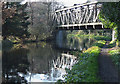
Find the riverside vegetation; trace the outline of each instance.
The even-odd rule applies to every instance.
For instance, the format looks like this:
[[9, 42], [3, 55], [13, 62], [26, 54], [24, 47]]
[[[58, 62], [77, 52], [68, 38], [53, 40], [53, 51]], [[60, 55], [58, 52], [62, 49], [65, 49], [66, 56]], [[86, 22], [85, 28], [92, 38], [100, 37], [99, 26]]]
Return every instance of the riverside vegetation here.
[[120, 49], [116, 49], [114, 50], [110, 50], [109, 53], [110, 54], [113, 61], [115, 65], [118, 69], [119, 72], [120, 70], [120, 66], [119, 68], [120, 64]]
[[73, 54], [78, 56], [78, 63], [73, 66], [72, 70], [67, 70], [67, 73], [69, 74], [66, 75], [65, 82], [69, 83], [74, 82], [98, 82], [102, 81], [98, 78], [100, 77], [97, 77], [98, 69], [97, 57], [98, 57], [100, 52], [100, 48], [96, 46], [92, 46], [94, 47], [89, 48], [85, 51], [82, 52], [84, 53], [77, 52], [73, 52], [75, 53]]
[[[65, 81], [63, 82], [67, 83], [76, 82], [104, 82], [99, 78], [98, 73], [98, 57], [100, 53], [101, 49], [106, 43], [106, 42], [111, 40], [111, 38], [112, 37], [99, 35], [95, 36], [94, 34], [86, 35], [73, 34], [69, 34], [68, 37], [71, 36], [69, 37], [85, 38], [89, 38], [87, 37], [94, 39], [95, 39], [95, 40], [91, 46], [91, 47], [86, 50], [82, 51], [82, 53], [78, 51], [70, 52], [74, 55], [78, 57], [78, 61], [73, 67], [71, 70], [66, 69], [67, 75], [65, 75]], [[120, 68], [118, 67], [120, 64], [119, 60], [120, 50], [119, 48], [115, 49], [113, 48], [113, 50], [111, 50], [107, 53], [109, 53], [111, 57], [113, 62], [120, 71]], [[110, 48], [115, 47], [116, 44], [115, 41], [111, 41], [108, 46], [108, 48]], [[62, 82], [64, 81], [61, 81], [60, 80], [56, 83]]]

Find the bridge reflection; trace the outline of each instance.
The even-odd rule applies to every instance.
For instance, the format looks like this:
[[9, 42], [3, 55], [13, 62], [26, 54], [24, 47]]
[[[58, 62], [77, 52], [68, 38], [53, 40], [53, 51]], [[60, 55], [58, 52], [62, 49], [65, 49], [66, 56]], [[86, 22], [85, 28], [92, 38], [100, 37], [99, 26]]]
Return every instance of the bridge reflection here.
[[68, 68], [68, 69], [72, 69], [72, 67], [76, 62], [77, 64], [77, 57], [73, 56], [75, 55], [71, 55], [63, 53], [62, 53], [60, 57], [59, 57], [55, 60], [52, 61], [52, 66], [53, 64], [51, 71], [51, 78], [55, 78], [55, 80], [62, 79], [64, 80], [64, 77], [63, 77], [66, 73], [65, 69]]
[[71, 69], [72, 69], [72, 67], [76, 62], [77, 64], [77, 57], [76, 57], [73, 55], [62, 53], [61, 56], [58, 56], [57, 59], [52, 59], [54, 60], [49, 61], [50, 72], [48, 72], [45, 74], [42, 73], [40, 74], [32, 72], [33, 73], [29, 72], [28, 71], [28, 75], [26, 75], [26, 78], [28, 82], [35, 82], [33, 81], [42, 82], [55, 82], [60, 79], [63, 80], [65, 79], [64, 76], [66, 73], [66, 69], [65, 71], [66, 68]]
[[72, 67], [77, 61], [77, 57], [73, 56], [75, 55], [71, 55], [63, 53], [61, 55], [63, 56], [59, 57], [58, 57], [56, 61], [54, 59], [53, 62], [53, 67], [56, 69], [66, 69], [64, 68], [72, 69]]

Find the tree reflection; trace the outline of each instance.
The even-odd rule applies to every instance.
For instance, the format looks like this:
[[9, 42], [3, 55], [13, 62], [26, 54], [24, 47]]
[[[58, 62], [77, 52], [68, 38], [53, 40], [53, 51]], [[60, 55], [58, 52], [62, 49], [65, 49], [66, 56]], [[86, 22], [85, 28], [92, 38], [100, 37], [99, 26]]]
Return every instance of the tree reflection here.
[[28, 50], [24, 49], [20, 48], [22, 49], [15, 49], [8, 51], [3, 51], [2, 60], [2, 78], [3, 76], [2, 81], [3, 79], [2, 83], [7, 83], [5, 84], [10, 83], [18, 83], [16, 84], [24, 82], [25, 84], [27, 82], [24, 76], [22, 76], [18, 73], [28, 74], [27, 73], [29, 67], [29, 64], [27, 56]]
[[47, 44], [45, 46], [45, 44], [41, 42], [42, 43], [38, 43], [38, 45], [36, 48], [36, 44], [28, 44], [28, 47], [30, 51], [28, 54], [28, 59], [30, 63], [30, 69], [31, 73], [41, 73], [39, 74], [50, 72], [51, 62], [52, 59], [56, 59], [58, 55], [59, 55], [61, 54], [57, 51], [52, 49], [52, 46]]
[[56, 81], [60, 79], [64, 79], [63, 77], [66, 73], [65, 68], [67, 68], [71, 69], [72, 67], [76, 62], [76, 57], [75, 57], [72, 55], [67, 54], [63, 53], [62, 53], [59, 51], [51, 47], [53, 46], [49, 44], [47, 44], [44, 46], [43, 47], [44, 43], [38, 43], [38, 45], [36, 48], [36, 44], [28, 44], [28, 48], [30, 52], [28, 54], [28, 58], [30, 65], [29, 72], [30, 74], [26, 76], [27, 80], [30, 82], [35, 82], [33, 81], [42, 82], [52, 82]]
[[[67, 42], [64, 42], [68, 44], [66, 44], [68, 48], [72, 49], [81, 50], [89, 48], [93, 42], [93, 39], [83, 38], [69, 37], [67, 38]], [[63, 45], [63, 47], [64, 47], [64, 46]]]

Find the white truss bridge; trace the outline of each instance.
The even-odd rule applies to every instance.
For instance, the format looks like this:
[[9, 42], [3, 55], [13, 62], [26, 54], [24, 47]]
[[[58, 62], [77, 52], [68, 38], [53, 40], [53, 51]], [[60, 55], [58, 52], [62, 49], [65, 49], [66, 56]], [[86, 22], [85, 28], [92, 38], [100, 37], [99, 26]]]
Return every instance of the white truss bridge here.
[[57, 29], [66, 30], [79, 30], [94, 29], [104, 29], [104, 27], [102, 23], [99, 19], [98, 16], [102, 7], [102, 4], [97, 2], [96, 0], [95, 2], [87, 3], [74, 6], [66, 8], [60, 9], [55, 11], [53, 15], [53, 22], [58, 24], [55, 25], [57, 25]]

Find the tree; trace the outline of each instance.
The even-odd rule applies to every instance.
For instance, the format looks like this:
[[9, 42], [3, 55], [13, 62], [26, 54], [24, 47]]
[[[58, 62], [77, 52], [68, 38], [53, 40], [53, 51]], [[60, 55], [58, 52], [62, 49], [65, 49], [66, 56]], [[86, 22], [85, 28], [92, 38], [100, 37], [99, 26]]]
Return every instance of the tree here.
[[113, 28], [111, 29], [115, 30], [115, 36], [118, 43], [120, 40], [120, 2], [109, 2], [107, 3], [103, 3], [101, 12], [100, 13], [99, 17], [102, 22], [103, 23], [105, 28]]
[[38, 40], [38, 36], [41, 35], [43, 38], [44, 33], [48, 32], [46, 31], [49, 30], [48, 26], [49, 26], [47, 22], [48, 20], [47, 16], [48, 18], [48, 14], [46, 10], [47, 10], [46, 4], [45, 6], [42, 2], [38, 3], [33, 2], [28, 4], [30, 4], [30, 9], [32, 10], [28, 12], [30, 12], [31, 19], [31, 23], [32, 23], [29, 27], [29, 32], [33, 35], [35, 36], [36, 40]]
[[20, 2], [6, 2], [8, 3], [4, 3], [2, 7], [2, 11], [3, 11], [2, 13], [3, 17], [2, 15], [3, 21], [2, 30], [2, 34], [5, 40], [8, 36], [15, 36], [20, 38], [24, 38], [28, 36], [29, 36], [29, 34], [27, 30], [29, 24], [31, 24], [26, 20], [29, 18], [25, 9], [26, 9], [27, 5], [27, 3], [23, 5], [20, 4]]
[[30, 16], [29, 14], [30, 18], [30, 22], [33, 24], [29, 25], [29, 31], [33, 37], [34, 36], [36, 39], [34, 40], [38, 40], [38, 38], [43, 39], [45, 39], [51, 36], [52, 36], [53, 33], [55, 29], [54, 28], [51, 17], [51, 12], [54, 12], [57, 7], [55, 3], [58, 3], [56, 2], [38, 2], [40, 3], [36, 2], [38, 3], [34, 2], [30, 2], [29, 5], [28, 9]]

